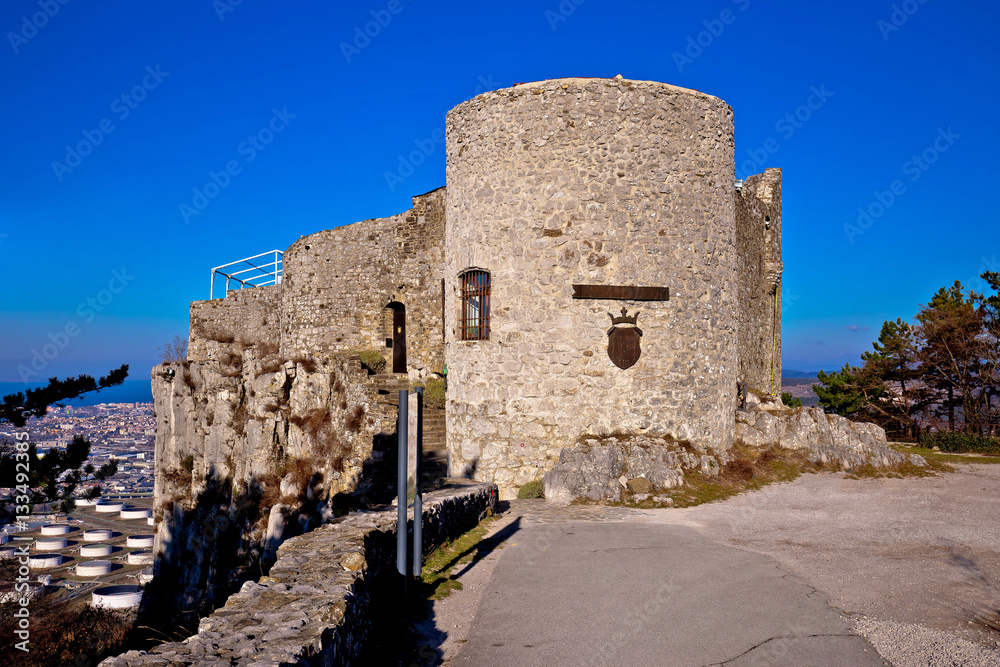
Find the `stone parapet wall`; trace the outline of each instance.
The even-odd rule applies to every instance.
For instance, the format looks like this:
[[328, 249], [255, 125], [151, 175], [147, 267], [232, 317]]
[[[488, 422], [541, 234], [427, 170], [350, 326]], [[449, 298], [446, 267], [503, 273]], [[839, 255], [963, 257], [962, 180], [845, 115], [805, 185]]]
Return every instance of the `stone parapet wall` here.
[[391, 338], [391, 315], [387, 318], [387, 306], [394, 301], [406, 307], [407, 367], [440, 373], [443, 363], [441, 280], [444, 261], [445, 193], [444, 188], [413, 198], [413, 209], [395, 216], [364, 221], [302, 237], [287, 250], [284, 256], [284, 279], [281, 308], [285, 316], [282, 323], [281, 346], [285, 354], [323, 354], [368, 348], [382, 348], [388, 360], [393, 352], [386, 347], [386, 338]]
[[[354, 512], [304, 535], [290, 539], [279, 548], [275, 565], [259, 582], [247, 582], [219, 610], [202, 620], [197, 634], [180, 642], [164, 643], [147, 652], [132, 651], [102, 662], [103, 667], [128, 667], [160, 665], [357, 665], [376, 636], [378, 614], [389, 602], [384, 596], [398, 592], [392, 585], [395, 575], [396, 509]], [[426, 495], [422, 525], [425, 545], [428, 550], [472, 528], [483, 515], [495, 509], [497, 490], [492, 484], [457, 484]], [[412, 511], [408, 530], [412, 532]]]
[[781, 385], [781, 323], [782, 301], [781, 220], [781, 170], [772, 168], [747, 178], [740, 192], [736, 193], [736, 228], [738, 304], [738, 337], [739, 379], [747, 384], [755, 393], [779, 395]]
[[203, 362], [217, 357], [219, 343], [228, 344], [238, 339], [249, 345], [266, 345], [277, 349], [280, 331], [280, 321], [281, 285], [275, 285], [231, 291], [224, 299], [193, 301], [190, 306], [190, 321], [188, 355], [188, 361]]
[[[476, 479], [497, 482], [503, 498], [512, 497], [519, 485], [541, 477], [580, 436], [615, 432], [660, 434], [723, 450], [732, 445], [736, 381], [736, 277], [732, 110], [718, 98], [662, 83], [615, 79], [555, 79], [486, 93], [456, 107], [447, 116], [446, 347], [449, 386], [448, 433], [453, 475], [473, 471]], [[458, 341], [460, 273], [473, 267], [491, 272], [491, 333], [487, 341]], [[620, 369], [607, 357], [609, 314], [619, 315], [624, 305], [632, 315], [639, 310], [642, 356], [632, 368]], [[667, 286], [670, 301], [573, 300], [573, 284]]]

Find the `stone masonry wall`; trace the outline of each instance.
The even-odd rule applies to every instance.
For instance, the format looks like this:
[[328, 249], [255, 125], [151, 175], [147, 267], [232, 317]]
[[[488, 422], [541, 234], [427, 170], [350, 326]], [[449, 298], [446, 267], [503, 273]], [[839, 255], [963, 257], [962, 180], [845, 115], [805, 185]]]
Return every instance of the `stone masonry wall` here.
[[741, 192], [736, 194], [736, 223], [738, 298], [738, 339], [739, 379], [747, 383], [755, 393], [779, 395], [781, 383], [781, 282], [782, 271], [781, 250], [781, 169], [768, 169], [763, 173], [747, 177]]
[[375, 465], [373, 451], [378, 436], [395, 432], [395, 413], [377, 402], [377, 388], [358, 360], [341, 354], [323, 359], [287, 360], [272, 348], [235, 342], [209, 341], [215, 357], [211, 360], [159, 365], [152, 370], [152, 387], [157, 423], [155, 462], [154, 509], [156, 540], [150, 612], [161, 623], [189, 622], [217, 607], [251, 573], [269, 565], [282, 541], [332, 517], [331, 499], [335, 494], [357, 490], [364, 477], [363, 472]]
[[188, 360], [201, 362], [211, 359], [219, 341], [228, 342], [238, 338], [250, 345], [266, 344], [276, 348], [279, 340], [280, 322], [281, 285], [231, 291], [224, 299], [193, 301], [190, 306], [190, 322]]
[[302, 237], [287, 250], [284, 256], [284, 278], [281, 307], [285, 316], [282, 323], [281, 347], [283, 352], [290, 355], [306, 352], [316, 355], [367, 348], [381, 348], [389, 360], [392, 353], [384, 340], [392, 334], [386, 327], [388, 303], [397, 301], [405, 306], [408, 368], [440, 373], [443, 363], [441, 280], [444, 261], [445, 193], [444, 188], [413, 198], [414, 209], [392, 217], [368, 220]]
[[[337, 519], [309, 533], [288, 540], [279, 548], [277, 561], [268, 574], [257, 582], [247, 581], [218, 611], [200, 621], [198, 633], [183, 641], [160, 644], [147, 652], [133, 651], [102, 661], [102, 667], [217, 665], [338, 665], [365, 664], [366, 652], [375, 641], [386, 640], [377, 622], [379, 613], [398, 602], [395, 562], [396, 509], [384, 510], [356, 512]], [[475, 526], [481, 517], [495, 509], [496, 489], [490, 484], [457, 485], [426, 495], [423, 517], [424, 549], [429, 550]], [[411, 510], [408, 530], [412, 534], [413, 516]]]
[[[732, 110], [718, 98], [665, 84], [617, 79], [555, 79], [486, 93], [453, 109], [447, 116], [446, 351], [448, 370], [448, 435], [453, 475], [471, 471], [476, 479], [497, 482], [503, 499], [512, 497], [519, 485], [541, 477], [580, 436], [618, 431], [667, 435], [715, 448], [729, 448], [733, 437], [737, 364]], [[457, 341], [460, 272], [470, 268], [488, 269], [492, 277], [492, 329], [488, 341]], [[642, 357], [627, 371], [614, 366], [607, 355], [609, 312], [618, 315], [622, 306], [640, 314]], [[572, 300], [573, 283], [669, 287], [669, 302]]]

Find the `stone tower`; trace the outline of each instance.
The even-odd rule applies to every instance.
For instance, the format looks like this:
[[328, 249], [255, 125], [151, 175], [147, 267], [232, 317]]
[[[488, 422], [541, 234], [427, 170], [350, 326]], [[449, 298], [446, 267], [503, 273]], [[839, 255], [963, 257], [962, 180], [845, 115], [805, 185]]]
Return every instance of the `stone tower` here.
[[[495, 481], [508, 496], [519, 485], [538, 478], [558, 460], [559, 451], [583, 435], [618, 432], [660, 434], [714, 448], [730, 448], [734, 430], [735, 389], [738, 376], [737, 331], [737, 268], [732, 109], [716, 97], [662, 83], [616, 79], [562, 79], [526, 84], [484, 94], [454, 108], [447, 116], [447, 191], [445, 243], [445, 322], [448, 375], [448, 430], [452, 474], [472, 473], [479, 479]], [[489, 275], [489, 334], [486, 340], [462, 340], [462, 274], [471, 270]], [[641, 331], [641, 356], [632, 367], [621, 369], [608, 357], [609, 327], [624, 306]], [[615, 294], [611, 287], [666, 287], [668, 299], [574, 298], [574, 285], [596, 286], [594, 294]]]

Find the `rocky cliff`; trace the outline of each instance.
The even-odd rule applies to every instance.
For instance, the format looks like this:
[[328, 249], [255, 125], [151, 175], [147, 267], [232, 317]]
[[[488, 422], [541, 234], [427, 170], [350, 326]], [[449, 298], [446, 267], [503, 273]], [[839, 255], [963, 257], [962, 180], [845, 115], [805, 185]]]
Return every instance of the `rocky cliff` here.
[[377, 390], [356, 358], [343, 355], [317, 360], [310, 358], [282, 359], [274, 344], [251, 344], [218, 335], [198, 361], [159, 365], [152, 370], [152, 386], [157, 418], [154, 512], [157, 538], [156, 577], [145, 600], [146, 612], [165, 624], [190, 623], [219, 605], [247, 579], [266, 573], [282, 540], [320, 525], [348, 505], [345, 493], [364, 491], [362, 470], [377, 464], [379, 441], [395, 431], [395, 412], [382, 409], [376, 399]]

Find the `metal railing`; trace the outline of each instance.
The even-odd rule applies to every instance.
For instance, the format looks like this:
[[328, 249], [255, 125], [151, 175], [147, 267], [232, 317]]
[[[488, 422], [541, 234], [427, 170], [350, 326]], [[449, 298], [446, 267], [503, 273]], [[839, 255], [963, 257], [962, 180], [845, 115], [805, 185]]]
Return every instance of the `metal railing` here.
[[231, 282], [239, 283], [239, 287], [233, 289], [240, 289], [280, 284], [282, 280], [282, 270], [283, 252], [278, 250], [272, 250], [250, 257], [225, 264], [211, 269], [210, 294], [210, 300], [214, 298], [214, 288], [217, 276], [225, 276], [225, 294], [229, 294]]

